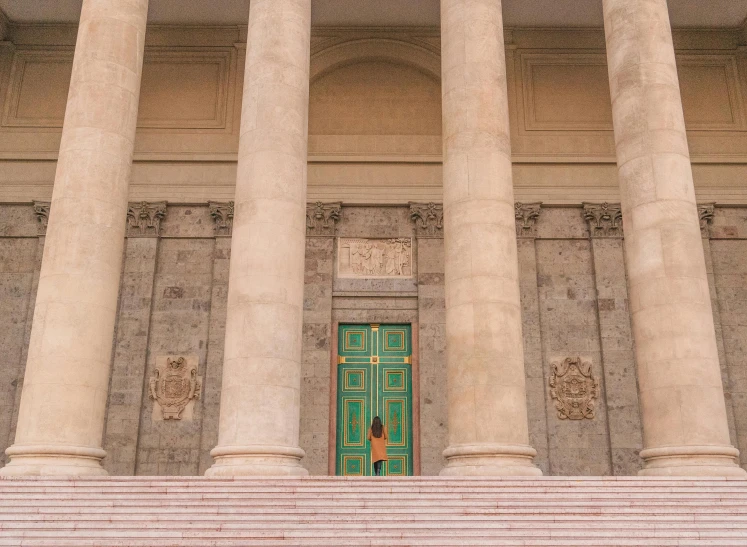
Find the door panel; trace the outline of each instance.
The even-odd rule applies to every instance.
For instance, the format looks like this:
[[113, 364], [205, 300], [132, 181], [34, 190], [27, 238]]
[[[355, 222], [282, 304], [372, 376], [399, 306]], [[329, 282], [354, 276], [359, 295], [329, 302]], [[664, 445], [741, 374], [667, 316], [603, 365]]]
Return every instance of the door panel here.
[[370, 446], [366, 439], [367, 431], [374, 416], [379, 415], [387, 428], [389, 438], [387, 450], [389, 461], [384, 464], [384, 475], [412, 475], [412, 410], [411, 327], [407, 325], [341, 325], [339, 330], [338, 363], [338, 403], [337, 448], [336, 471], [338, 475], [371, 475]]

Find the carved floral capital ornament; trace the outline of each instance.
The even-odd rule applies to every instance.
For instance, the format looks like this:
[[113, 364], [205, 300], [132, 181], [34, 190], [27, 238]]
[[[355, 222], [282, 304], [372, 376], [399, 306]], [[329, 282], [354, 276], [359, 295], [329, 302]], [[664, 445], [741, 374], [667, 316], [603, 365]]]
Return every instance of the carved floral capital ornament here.
[[151, 203], [143, 201], [129, 204], [127, 214], [127, 233], [128, 237], [158, 237], [160, 234], [160, 222], [165, 218], [167, 205], [166, 201]]
[[583, 202], [583, 214], [585, 219], [589, 225], [589, 233], [591, 238], [622, 238], [623, 234], [622, 215], [620, 203], [606, 203], [599, 204]]
[[201, 388], [201, 378], [197, 376], [197, 365], [198, 361], [196, 357], [176, 357], [168, 356], [157, 359], [155, 371], [149, 382], [149, 397], [158, 403], [162, 412], [162, 420], [181, 420], [183, 411], [193, 399], [199, 399]]
[[443, 205], [434, 203], [420, 203], [410, 202], [410, 219], [415, 223], [417, 236], [429, 238], [443, 238]]
[[317, 202], [312, 204], [308, 204], [306, 210], [306, 227], [307, 236], [335, 236], [336, 224], [342, 216], [342, 202], [327, 203]]
[[595, 402], [598, 397], [599, 391], [598, 383], [592, 373], [592, 362], [586, 362], [578, 358], [567, 358], [561, 362], [553, 364], [550, 379], [551, 397], [555, 402], [558, 418], [573, 420], [593, 419]]
[[232, 232], [234, 213], [234, 201], [227, 202], [208, 202], [211, 218], [214, 220], [215, 224], [214, 228], [216, 236], [231, 236]]
[[540, 215], [542, 202], [525, 203], [515, 202], [515, 208], [516, 230], [518, 238], [532, 238], [536, 237], [536, 222]]

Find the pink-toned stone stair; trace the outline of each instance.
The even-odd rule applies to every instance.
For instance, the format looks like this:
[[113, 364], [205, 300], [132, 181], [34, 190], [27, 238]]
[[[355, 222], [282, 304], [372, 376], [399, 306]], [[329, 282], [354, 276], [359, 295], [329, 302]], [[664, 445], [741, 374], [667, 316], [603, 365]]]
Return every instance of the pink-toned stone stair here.
[[553, 477], [537, 479], [503, 479], [414, 477], [401, 479], [342, 478], [338, 477], [231, 479], [136, 477], [74, 479], [0, 479], [0, 546], [109, 547], [350, 546], [642, 546], [747, 546], [747, 481], [722, 479]]

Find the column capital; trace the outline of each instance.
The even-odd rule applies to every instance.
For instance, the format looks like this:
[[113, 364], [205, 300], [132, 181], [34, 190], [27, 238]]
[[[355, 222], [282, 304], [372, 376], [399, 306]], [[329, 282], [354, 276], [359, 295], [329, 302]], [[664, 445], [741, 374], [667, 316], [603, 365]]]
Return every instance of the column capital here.
[[155, 202], [144, 202], [132, 202], [128, 204], [127, 219], [127, 230], [126, 237], [132, 238], [137, 237], [160, 237], [160, 222], [165, 218], [167, 209], [167, 201]]
[[596, 203], [583, 202], [583, 215], [588, 224], [590, 238], [623, 238], [623, 231], [621, 205], [618, 203], [611, 203], [605, 202], [600, 204]]
[[224, 202], [214, 202], [210, 201], [208, 204], [211, 217], [215, 223], [214, 230], [216, 237], [231, 237], [232, 233], [234, 213], [234, 201]]
[[40, 237], [46, 235], [46, 232], [49, 218], [51, 203], [47, 201], [33, 201], [33, 209], [39, 223], [38, 228], [38, 234]]
[[537, 228], [536, 224], [541, 212], [541, 208], [542, 202], [525, 203], [517, 202], [515, 204], [516, 234], [518, 238], [533, 239], [537, 237]]
[[431, 202], [426, 203], [409, 202], [410, 208], [410, 218], [415, 224], [416, 236], [420, 238], [443, 238], [443, 204]]
[[333, 237], [336, 233], [336, 225], [342, 216], [342, 202], [325, 203], [318, 201], [314, 203], [308, 203], [306, 207], [306, 233], [307, 237]]
[[715, 214], [715, 202], [711, 202], [709, 203], [701, 203], [697, 204], [701, 235], [705, 239], [710, 239], [710, 227], [713, 221]]

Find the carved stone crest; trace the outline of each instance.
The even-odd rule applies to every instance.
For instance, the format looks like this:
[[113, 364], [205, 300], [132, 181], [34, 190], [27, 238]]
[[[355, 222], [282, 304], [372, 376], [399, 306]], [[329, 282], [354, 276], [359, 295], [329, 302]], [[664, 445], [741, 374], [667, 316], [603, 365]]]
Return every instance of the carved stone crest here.
[[357, 277], [361, 278], [374, 277], [412, 277], [412, 238], [380, 239], [354, 239], [340, 238], [338, 249], [338, 272], [340, 277]]
[[443, 206], [432, 202], [428, 203], [420, 203], [410, 202], [410, 218], [415, 223], [417, 236], [428, 238], [443, 238]]
[[623, 237], [622, 215], [620, 204], [611, 204], [606, 202], [598, 204], [583, 202], [583, 214], [589, 225], [589, 229], [590, 237], [594, 238], [598, 237], [607, 238], [619, 238]]
[[160, 233], [160, 222], [166, 215], [166, 208], [167, 204], [165, 201], [161, 202], [150, 203], [145, 201], [137, 203], [130, 203], [128, 207], [127, 218], [128, 226], [127, 237], [158, 237]]
[[[149, 382], [149, 397], [156, 402], [153, 409], [153, 419], [157, 421], [174, 419], [179, 420], [183, 419], [192, 420], [192, 407], [190, 403], [200, 397], [202, 378], [197, 375], [198, 369], [198, 356], [159, 356], [156, 360], [156, 367], [154, 373]], [[189, 405], [189, 411], [182, 414]]]
[[541, 211], [541, 202], [526, 203], [516, 202], [515, 207], [516, 231], [517, 237], [532, 238], [536, 237], [536, 223]]
[[231, 236], [232, 232], [234, 213], [234, 201], [228, 202], [210, 202], [208, 203], [211, 216], [215, 223], [214, 229], [216, 236]]
[[592, 373], [592, 363], [583, 361], [578, 358], [567, 358], [561, 362], [553, 364], [550, 379], [551, 396], [555, 403], [557, 414], [560, 419], [580, 420], [585, 419], [593, 419], [595, 402], [598, 397], [598, 383]]
[[306, 218], [307, 236], [335, 236], [336, 222], [341, 218], [342, 210], [342, 202], [329, 203], [315, 202], [317, 203], [307, 205], [306, 212]]

